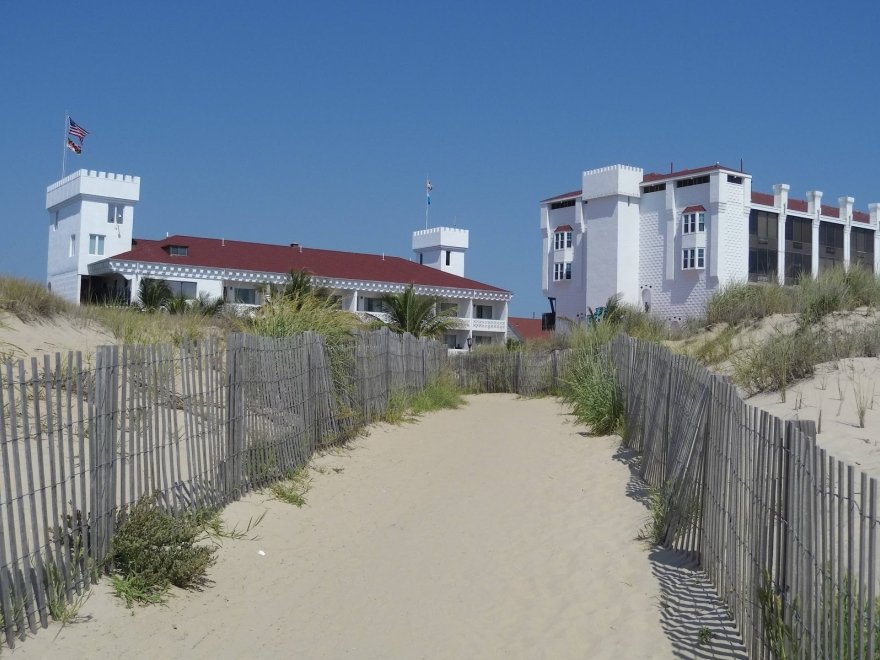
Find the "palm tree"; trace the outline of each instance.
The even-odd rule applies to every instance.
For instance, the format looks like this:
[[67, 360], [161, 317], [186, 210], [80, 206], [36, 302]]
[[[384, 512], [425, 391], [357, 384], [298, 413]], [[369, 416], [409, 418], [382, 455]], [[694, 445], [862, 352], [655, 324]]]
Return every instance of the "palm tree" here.
[[139, 294], [140, 304], [146, 311], [155, 311], [165, 306], [168, 300], [172, 298], [172, 293], [169, 286], [166, 281], [149, 278], [145, 278], [141, 280], [139, 287]]
[[404, 291], [398, 294], [387, 294], [383, 296], [382, 300], [391, 319], [389, 327], [396, 332], [401, 333], [408, 332], [417, 337], [435, 338], [443, 335], [453, 324], [452, 317], [446, 312], [440, 310], [440, 300], [434, 297], [417, 295], [411, 283]]

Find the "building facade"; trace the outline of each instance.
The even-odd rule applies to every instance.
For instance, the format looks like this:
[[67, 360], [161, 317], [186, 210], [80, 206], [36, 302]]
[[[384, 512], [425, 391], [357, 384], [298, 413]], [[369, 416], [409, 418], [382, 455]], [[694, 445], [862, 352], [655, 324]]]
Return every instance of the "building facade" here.
[[816, 274], [831, 266], [857, 263], [880, 273], [880, 204], [869, 204], [869, 213], [855, 210], [853, 197], [839, 197], [837, 207], [823, 204], [821, 191], [809, 191], [804, 200], [790, 198], [788, 184], [775, 184], [772, 194], [753, 191], [751, 175], [719, 164], [660, 175], [622, 164], [583, 172], [581, 189], [542, 200], [539, 213], [543, 245], [542, 288], [558, 316], [578, 322], [618, 292], [627, 303], [640, 305], [662, 318], [675, 322], [703, 314], [707, 298], [722, 285], [739, 281], [795, 283], [802, 272]]
[[284, 284], [292, 269], [309, 273], [315, 286], [330, 289], [339, 297], [343, 308], [366, 319], [388, 320], [381, 299], [383, 295], [400, 292], [412, 284], [418, 294], [440, 298], [440, 307], [454, 318], [454, 329], [444, 338], [449, 347], [466, 347], [468, 337], [476, 344], [505, 342], [510, 291], [464, 277], [468, 232], [462, 229], [437, 228], [415, 231], [411, 240], [420, 263], [398, 257], [308, 248], [298, 244], [278, 245], [179, 235], [153, 240], [133, 238], [134, 208], [139, 199], [140, 178], [82, 169], [47, 187], [46, 206], [50, 216], [47, 274], [48, 288], [73, 303], [109, 301], [135, 302], [142, 278], [166, 280], [174, 294], [190, 298], [207, 295], [243, 312], [263, 303], [268, 284]]

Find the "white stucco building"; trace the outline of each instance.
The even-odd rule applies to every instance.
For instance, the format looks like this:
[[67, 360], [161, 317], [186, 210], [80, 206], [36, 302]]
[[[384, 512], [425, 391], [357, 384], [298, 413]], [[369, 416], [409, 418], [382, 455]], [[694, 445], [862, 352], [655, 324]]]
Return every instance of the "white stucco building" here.
[[794, 283], [801, 272], [816, 273], [832, 265], [858, 262], [880, 273], [880, 204], [868, 204], [869, 213], [855, 210], [853, 197], [840, 197], [836, 206], [822, 204], [822, 191], [807, 191], [805, 200], [790, 198], [788, 184], [775, 184], [772, 194], [753, 191], [751, 175], [719, 164], [662, 174], [620, 164], [583, 172], [580, 189], [541, 201], [540, 224], [543, 243], [542, 290], [553, 302], [557, 316], [577, 321], [618, 292], [626, 303], [644, 305], [661, 318], [677, 322], [703, 313], [706, 300], [716, 288], [732, 281], [766, 281], [777, 277], [781, 283]]
[[298, 244], [278, 245], [179, 235], [153, 240], [133, 238], [134, 208], [140, 197], [140, 177], [84, 170], [80, 170], [47, 187], [46, 205], [50, 218], [48, 249], [47, 284], [52, 291], [75, 303], [110, 300], [134, 301], [142, 278], [167, 280], [174, 293], [194, 298], [204, 293], [238, 307], [258, 306], [262, 302], [266, 284], [282, 284], [292, 269], [310, 273], [314, 286], [330, 288], [339, 295], [343, 308], [359, 315], [387, 320], [380, 298], [385, 294], [400, 292], [412, 283], [417, 293], [441, 298], [441, 305], [455, 317], [455, 329], [444, 338], [450, 347], [465, 347], [469, 336], [474, 343], [502, 343], [506, 337], [510, 291], [464, 277], [468, 230], [450, 228], [432, 228], [413, 232], [412, 245], [419, 262], [391, 256], [308, 248]]

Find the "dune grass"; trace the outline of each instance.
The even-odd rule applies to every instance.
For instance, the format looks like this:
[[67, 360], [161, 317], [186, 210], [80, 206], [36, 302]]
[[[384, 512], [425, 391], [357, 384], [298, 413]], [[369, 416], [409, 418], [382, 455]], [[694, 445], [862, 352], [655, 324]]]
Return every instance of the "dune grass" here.
[[444, 373], [429, 383], [424, 389], [411, 395], [403, 391], [392, 392], [382, 420], [387, 423], [396, 424], [412, 421], [417, 417], [429, 412], [445, 409], [457, 409], [465, 403], [462, 393], [453, 376], [449, 373]]
[[0, 275], [0, 310], [8, 312], [16, 316], [23, 321], [50, 319], [57, 315], [71, 312], [73, 308], [71, 304], [48, 290], [44, 284], [34, 281], [7, 275]]

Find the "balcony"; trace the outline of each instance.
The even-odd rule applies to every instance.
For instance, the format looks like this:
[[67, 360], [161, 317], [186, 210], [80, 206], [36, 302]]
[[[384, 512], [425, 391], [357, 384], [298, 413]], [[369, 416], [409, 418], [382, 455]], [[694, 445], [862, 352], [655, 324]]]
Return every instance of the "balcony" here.
[[[452, 317], [452, 329], [502, 333], [506, 331], [506, 322], [501, 320], [485, 319], [471, 319], [459, 317]], [[388, 313], [359, 311], [357, 314], [362, 321], [368, 322], [375, 319], [387, 323], [391, 322], [391, 317]]]

